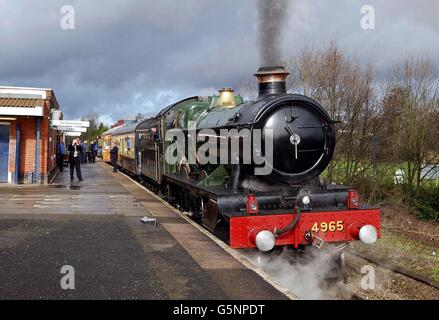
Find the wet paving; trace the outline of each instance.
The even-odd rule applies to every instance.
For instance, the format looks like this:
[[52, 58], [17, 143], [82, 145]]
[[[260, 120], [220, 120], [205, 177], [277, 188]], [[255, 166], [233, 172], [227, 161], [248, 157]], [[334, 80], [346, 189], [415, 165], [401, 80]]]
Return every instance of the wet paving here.
[[118, 183], [114, 183], [114, 179], [109, 172], [104, 171], [98, 164], [85, 164], [82, 168], [84, 181], [80, 182], [76, 180], [71, 183], [69, 174], [66, 169], [55, 178], [53, 184], [46, 186], [0, 186], [0, 214], [83, 214], [107, 214], [140, 215], [144, 213], [144, 208], [128, 190]]
[[[0, 299], [286, 299], [284, 295], [272, 287], [253, 271], [247, 269], [201, 232], [184, 220], [153, 196], [121, 173], [112, 173], [110, 167], [104, 162], [82, 166], [84, 181], [70, 183], [69, 173], [65, 171], [58, 176], [50, 186], [0, 186]], [[61, 287], [62, 277], [61, 268], [66, 265], [74, 267], [75, 289], [65, 290]], [[156, 226], [144, 224], [139, 220], [145, 216], [156, 217], [160, 223]]]

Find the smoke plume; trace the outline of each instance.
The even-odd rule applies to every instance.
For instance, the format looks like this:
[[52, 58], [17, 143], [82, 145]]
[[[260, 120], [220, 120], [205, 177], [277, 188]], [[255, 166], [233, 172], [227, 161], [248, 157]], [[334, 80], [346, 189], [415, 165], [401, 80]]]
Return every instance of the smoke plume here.
[[257, 7], [258, 5], [258, 18], [259, 40], [259, 47], [261, 59], [264, 66], [273, 66], [280, 65], [282, 61], [282, 54], [281, 45], [282, 33], [288, 14], [288, 9], [290, 0], [258, 0]]
[[289, 290], [301, 299], [310, 300], [329, 299], [330, 297], [327, 291], [322, 285], [323, 276], [328, 273], [333, 266], [331, 263], [331, 253], [320, 250], [314, 250], [311, 247], [306, 260], [294, 263], [288, 257], [288, 253], [284, 253], [277, 255], [263, 254], [255, 250], [242, 251], [243, 256], [254, 265], [267, 273], [281, 285]]

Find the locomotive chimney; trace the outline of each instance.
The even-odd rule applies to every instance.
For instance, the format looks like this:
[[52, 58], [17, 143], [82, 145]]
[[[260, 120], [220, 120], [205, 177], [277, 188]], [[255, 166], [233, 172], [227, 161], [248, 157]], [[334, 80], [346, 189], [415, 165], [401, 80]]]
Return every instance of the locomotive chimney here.
[[286, 78], [289, 74], [284, 67], [280, 66], [274, 66], [270, 67], [261, 67], [255, 75], [258, 81], [259, 85], [259, 93], [258, 98], [262, 98], [269, 95], [273, 95], [282, 94], [286, 93]]

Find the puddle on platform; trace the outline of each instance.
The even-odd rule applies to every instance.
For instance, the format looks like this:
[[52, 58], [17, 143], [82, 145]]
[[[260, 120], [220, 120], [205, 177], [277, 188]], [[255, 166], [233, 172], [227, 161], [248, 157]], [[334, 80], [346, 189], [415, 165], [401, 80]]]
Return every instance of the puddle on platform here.
[[52, 184], [48, 186], [52, 188], [63, 189], [79, 190], [84, 186], [72, 184], [69, 185], [65, 184]]

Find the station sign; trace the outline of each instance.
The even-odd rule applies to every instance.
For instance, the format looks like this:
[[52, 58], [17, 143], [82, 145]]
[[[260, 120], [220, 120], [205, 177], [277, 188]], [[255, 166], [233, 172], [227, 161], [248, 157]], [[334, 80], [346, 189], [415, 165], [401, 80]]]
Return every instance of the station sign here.
[[66, 136], [70, 136], [77, 137], [81, 136], [81, 132], [65, 132], [64, 135]]
[[53, 129], [61, 131], [70, 132], [87, 132], [87, 128], [83, 127], [78, 127], [60, 126], [52, 126]]
[[83, 127], [88, 128], [90, 125], [89, 121], [82, 121], [64, 120], [51, 120], [51, 126], [56, 126], [75, 127]]

